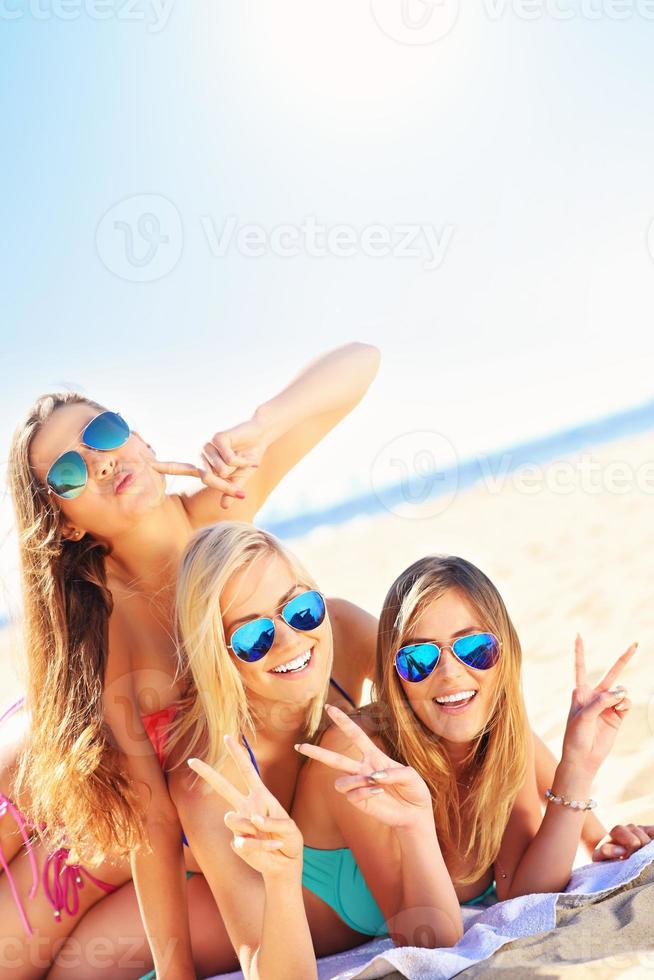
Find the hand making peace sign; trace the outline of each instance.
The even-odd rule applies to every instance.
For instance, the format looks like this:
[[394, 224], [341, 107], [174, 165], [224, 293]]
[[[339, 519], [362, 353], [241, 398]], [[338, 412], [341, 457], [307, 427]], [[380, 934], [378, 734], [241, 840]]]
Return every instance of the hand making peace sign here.
[[206, 781], [233, 809], [224, 815], [225, 824], [233, 833], [232, 848], [245, 862], [265, 877], [275, 877], [298, 872], [302, 867], [303, 844], [302, 835], [294, 822], [264, 784], [255, 769], [247, 752], [232, 736], [225, 735], [225, 744], [247, 787], [247, 793], [242, 793], [223, 775], [199, 759], [188, 759], [188, 766]]
[[575, 688], [572, 695], [572, 702], [564, 736], [562, 758], [593, 776], [612, 748], [618, 730], [631, 705], [624, 688], [613, 684], [636, 651], [637, 643], [632, 644], [617, 660], [594, 687], [590, 686], [587, 677], [583, 642], [581, 636], [577, 635], [575, 646]]
[[333, 786], [353, 805], [388, 826], [408, 828], [425, 819], [433, 819], [432, 803], [429, 789], [417, 772], [410, 767], [402, 765], [389, 758], [348, 715], [334, 706], [324, 705], [329, 717], [363, 756], [357, 761], [343, 754], [308, 743], [296, 744], [296, 749], [302, 754], [348, 775], [337, 778]]

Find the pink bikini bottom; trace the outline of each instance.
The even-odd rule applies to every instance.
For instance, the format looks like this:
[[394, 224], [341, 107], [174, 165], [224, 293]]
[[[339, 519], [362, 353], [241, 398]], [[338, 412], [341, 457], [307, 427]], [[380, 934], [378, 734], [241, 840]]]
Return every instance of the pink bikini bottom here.
[[[80, 865], [69, 865], [65, 863], [69, 853], [67, 848], [61, 848], [47, 856], [42, 872], [41, 879], [46, 897], [53, 910], [55, 921], [61, 921], [61, 914], [65, 911], [71, 916], [76, 916], [79, 908], [78, 890], [84, 887], [84, 877], [108, 894], [113, 892], [119, 887], [101, 881]], [[32, 874], [32, 883], [29, 893], [30, 900], [35, 897], [39, 882], [39, 873], [26, 818], [10, 798], [0, 791], [0, 818], [8, 814], [12, 816], [19, 829], [31, 866]], [[26, 935], [33, 936], [32, 930], [14, 882], [9, 863], [4, 856], [0, 839], [0, 864], [8, 880]], [[0, 714], [0, 723], [9, 717], [23, 705], [25, 699], [21, 698]]]

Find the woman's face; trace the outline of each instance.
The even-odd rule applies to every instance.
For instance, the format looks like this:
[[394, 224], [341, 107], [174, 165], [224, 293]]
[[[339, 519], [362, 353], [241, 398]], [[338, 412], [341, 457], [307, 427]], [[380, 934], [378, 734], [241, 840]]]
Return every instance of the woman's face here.
[[[84, 458], [88, 472], [87, 484], [79, 496], [73, 499], [65, 499], [52, 495], [51, 499], [61, 510], [66, 520], [67, 528], [64, 536], [71, 536], [70, 529], [110, 540], [134, 525], [136, 519], [161, 502], [165, 493], [165, 478], [148, 464], [155, 456], [138, 434], [132, 433], [125, 444], [114, 450], [100, 451], [84, 446], [79, 439], [86, 425], [101, 412], [97, 409], [82, 403], [74, 403], [57, 408], [39, 430], [32, 441], [30, 452], [30, 463], [44, 487], [48, 470], [58, 456], [70, 450], [76, 450]], [[129, 473], [130, 478], [123, 487], [119, 485]], [[82, 534], [71, 534], [78, 539]]]
[[[400, 678], [400, 683], [413, 710], [423, 724], [446, 742], [457, 743], [469, 743], [482, 731], [490, 716], [498, 677], [499, 663], [486, 670], [477, 670], [464, 665], [449, 648], [442, 650], [436, 667], [428, 677], [415, 684]], [[402, 646], [423, 641], [434, 642], [440, 646], [452, 644], [457, 637], [471, 633], [487, 631], [487, 626], [479, 621], [479, 617], [462, 593], [451, 587], [428, 605], [408, 635], [403, 638]], [[457, 701], [444, 700], [457, 695]]]
[[[299, 706], [305, 705], [322, 694], [331, 672], [332, 658], [332, 633], [327, 612], [321, 625], [311, 631], [299, 631], [289, 626], [279, 614], [283, 605], [295, 596], [314, 588], [310, 584], [299, 581], [284, 560], [277, 555], [269, 555], [246, 567], [232, 576], [224, 588], [221, 603], [225, 636], [228, 644], [235, 629], [244, 622], [261, 617], [273, 618], [275, 626], [274, 642], [267, 654], [260, 660], [250, 663], [241, 660], [229, 651], [246, 687], [261, 699]], [[299, 669], [289, 669], [281, 673], [277, 668], [288, 665], [297, 660]]]

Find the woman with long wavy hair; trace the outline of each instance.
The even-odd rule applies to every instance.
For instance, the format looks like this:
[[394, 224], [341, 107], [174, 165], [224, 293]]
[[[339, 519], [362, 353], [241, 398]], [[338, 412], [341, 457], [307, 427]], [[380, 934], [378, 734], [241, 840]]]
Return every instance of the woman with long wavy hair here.
[[[387, 593], [379, 622], [373, 702], [349, 718], [336, 708], [327, 709], [334, 723], [318, 745], [300, 744], [300, 753], [325, 765], [306, 765], [298, 784], [293, 815], [309, 846], [305, 851], [318, 895], [342, 918], [367, 908], [371, 934], [386, 930], [401, 944], [437, 946], [438, 917], [428, 903], [415, 901], [419, 881], [426, 885], [442, 853], [461, 903], [483, 904], [531, 892], [561, 891], [566, 886], [589, 809], [592, 778], [611, 748], [630, 703], [617, 678], [636, 650], [631, 645], [593, 689], [587, 681], [582, 640], [576, 640], [576, 684], [564, 737], [562, 757], [545, 792], [548, 807], [542, 816], [533, 737], [527, 721], [521, 687], [521, 649], [519, 639], [497, 588], [477, 567], [460, 557], [434, 555], [418, 560], [401, 574]], [[631, 836], [631, 852], [649, 841], [654, 827], [616, 828], [596, 857], [608, 858], [626, 829]], [[336, 898], [342, 894], [340, 874], [347, 874], [347, 904]]]
[[[88, 398], [72, 393], [41, 396], [13, 438], [9, 463], [9, 483], [16, 514], [22, 578], [25, 649], [28, 671], [27, 714], [29, 729], [23, 744], [4, 746], [0, 777], [2, 830], [0, 845], [4, 874], [0, 875], [0, 919], [5, 939], [11, 936], [13, 976], [43, 976], [59, 945], [92, 904], [133, 875], [147, 936], [160, 977], [189, 977], [194, 969], [186, 902], [180, 823], [150, 738], [156, 742], [170, 706], [180, 695], [172, 616], [178, 560], [193, 532], [216, 519], [252, 521], [274, 487], [361, 399], [377, 372], [379, 351], [365, 344], [350, 344], [313, 361], [284, 391], [259, 407], [250, 420], [214, 436], [203, 448], [205, 468], [158, 462], [150, 446], [115, 413]], [[165, 473], [197, 475], [206, 485], [193, 494], [165, 494]], [[334, 605], [336, 618], [348, 624], [349, 604]], [[26, 844], [32, 829], [42, 837], [38, 845]]]

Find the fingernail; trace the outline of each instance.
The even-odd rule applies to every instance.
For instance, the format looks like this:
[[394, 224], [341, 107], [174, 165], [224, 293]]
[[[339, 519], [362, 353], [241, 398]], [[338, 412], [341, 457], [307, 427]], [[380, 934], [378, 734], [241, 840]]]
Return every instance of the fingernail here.
[[620, 698], [624, 698], [626, 694], [626, 690], [624, 686], [619, 685], [609, 690], [610, 694]]
[[387, 771], [375, 771], [369, 774], [369, 779], [383, 779], [387, 778]]
[[262, 826], [265, 821], [263, 816], [259, 814], [255, 814], [250, 817], [252, 823], [253, 823], [257, 826]]
[[614, 845], [613, 850], [613, 854], [617, 856], [618, 856], [622, 855], [626, 853], [626, 849], [623, 847], [618, 845]]
[[381, 787], [372, 787], [368, 790], [370, 794], [377, 794], [385, 792], [383, 791], [385, 790]]
[[236, 494], [237, 497], [241, 499], [244, 499], [245, 497], [245, 492], [241, 491], [238, 491]]
[[298, 743], [294, 745], [294, 749], [297, 751], [299, 751], [301, 747], [302, 743]]
[[245, 840], [242, 836], [238, 836], [234, 838], [234, 847], [237, 848], [241, 848], [244, 844]]

